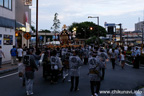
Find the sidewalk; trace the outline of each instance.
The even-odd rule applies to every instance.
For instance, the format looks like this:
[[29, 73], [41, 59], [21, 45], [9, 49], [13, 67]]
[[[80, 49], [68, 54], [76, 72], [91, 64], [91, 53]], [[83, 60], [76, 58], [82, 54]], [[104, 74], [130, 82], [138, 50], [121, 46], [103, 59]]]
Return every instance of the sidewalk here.
[[14, 64], [16, 65], [11, 65], [11, 63], [6, 63], [8, 64], [2, 64], [2, 68], [0, 68], [0, 74], [1, 74], [15, 70], [18, 68], [18, 65]]

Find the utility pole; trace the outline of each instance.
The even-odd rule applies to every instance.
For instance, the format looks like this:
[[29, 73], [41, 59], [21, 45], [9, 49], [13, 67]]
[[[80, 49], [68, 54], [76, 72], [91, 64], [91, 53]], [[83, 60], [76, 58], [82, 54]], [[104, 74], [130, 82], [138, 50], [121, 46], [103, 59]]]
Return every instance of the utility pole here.
[[121, 27], [122, 24], [121, 23], [117, 25], [121, 26], [120, 27], [120, 45], [122, 45], [122, 25]]
[[115, 27], [115, 43], [116, 41], [116, 25]]
[[38, 0], [36, 2], [36, 51], [38, 48]]
[[143, 27], [142, 29], [142, 41], [141, 52], [142, 54], [143, 48]]
[[99, 28], [99, 17], [97, 17], [98, 29], [98, 47], [100, 42], [99, 41], [99, 33], [100, 35]]
[[128, 31], [127, 33], [127, 47], [128, 45]]

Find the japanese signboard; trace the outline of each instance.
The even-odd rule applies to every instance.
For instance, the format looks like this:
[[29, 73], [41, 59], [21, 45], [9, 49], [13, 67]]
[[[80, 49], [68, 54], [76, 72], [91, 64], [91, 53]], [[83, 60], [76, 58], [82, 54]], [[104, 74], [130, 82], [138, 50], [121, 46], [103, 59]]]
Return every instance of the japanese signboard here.
[[24, 4], [27, 6], [32, 6], [32, 0], [24, 0]]

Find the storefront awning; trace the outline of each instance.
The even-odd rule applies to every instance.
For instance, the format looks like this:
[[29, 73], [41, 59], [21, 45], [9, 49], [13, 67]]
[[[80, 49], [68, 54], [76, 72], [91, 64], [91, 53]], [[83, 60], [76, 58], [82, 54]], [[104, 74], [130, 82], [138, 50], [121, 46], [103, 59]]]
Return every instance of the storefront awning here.
[[16, 28], [25, 27], [25, 25], [21, 23], [16, 21]]
[[15, 20], [3, 17], [0, 16], [0, 27], [13, 28], [14, 30], [15, 26]]

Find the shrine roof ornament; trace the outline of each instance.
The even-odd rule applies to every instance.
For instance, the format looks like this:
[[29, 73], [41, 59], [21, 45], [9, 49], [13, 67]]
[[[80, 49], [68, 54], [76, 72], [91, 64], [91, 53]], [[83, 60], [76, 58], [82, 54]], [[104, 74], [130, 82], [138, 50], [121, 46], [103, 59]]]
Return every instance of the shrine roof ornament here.
[[62, 28], [65, 29], [67, 29], [67, 26], [64, 24]]

